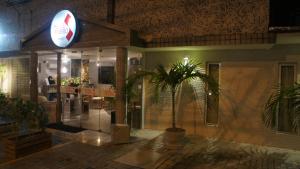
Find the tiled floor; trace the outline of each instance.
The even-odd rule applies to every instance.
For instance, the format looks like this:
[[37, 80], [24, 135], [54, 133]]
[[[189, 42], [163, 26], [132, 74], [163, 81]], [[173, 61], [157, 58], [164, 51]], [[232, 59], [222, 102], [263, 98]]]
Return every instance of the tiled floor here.
[[[53, 134], [57, 140], [64, 140], [64, 142], [69, 141], [79, 142], [81, 143], [88, 144], [96, 146], [99, 146], [107, 144], [111, 142], [111, 137], [109, 133], [100, 132], [96, 131], [89, 130], [85, 130], [81, 132], [76, 133], [72, 133], [51, 129], [47, 129], [47, 131], [53, 133]], [[163, 133], [163, 131], [152, 130], [148, 129], [144, 129], [140, 130], [132, 130], [131, 133], [131, 138], [130, 142], [135, 142], [139, 140], [143, 140], [144, 139], [149, 140], [153, 139], [157, 137]]]
[[82, 143], [86, 143], [91, 145], [98, 146], [111, 142], [111, 138], [109, 134], [106, 133], [93, 131], [89, 130], [85, 130], [85, 131], [74, 134], [75, 136], [75, 141], [81, 142]]
[[53, 129], [47, 129], [47, 131], [52, 133], [57, 139], [61, 140], [65, 140], [65, 142], [77, 142], [85, 144], [87, 144], [95, 146], [100, 146], [111, 142], [111, 137], [110, 135], [106, 133], [88, 130], [85, 130], [81, 132], [75, 133], [71, 133], [57, 130]]
[[230, 143], [222, 141], [206, 140], [195, 137], [189, 137], [185, 140], [183, 149], [173, 150], [169, 150], [165, 148], [162, 142], [162, 136], [159, 131], [145, 130], [135, 132], [135, 137], [139, 136], [137, 135], [150, 137], [146, 139], [141, 138], [136, 141], [131, 142], [127, 144], [120, 144], [116, 145], [110, 144], [105, 144], [110, 142], [110, 135], [93, 131], [85, 131], [74, 134], [70, 134], [54, 132], [58, 136], [70, 141], [69, 143], [62, 144], [45, 151], [31, 155], [21, 159], [0, 165], [0, 169], [138, 169], [142, 168], [155, 169], [230, 169], [299, 169], [300, 159], [300, 152], [293, 151], [293, 154], [289, 150], [261, 147], [250, 145], [243, 145], [234, 143]]
[[289, 150], [275, 148], [269, 147], [265, 147], [233, 143], [221, 141], [211, 140], [205, 140], [197, 138], [189, 138], [187, 142], [182, 150], [175, 152], [169, 152], [164, 155], [164, 160], [156, 166], [156, 169], [224, 169], [300, 169], [300, 152], [294, 152], [291, 154]]
[[85, 128], [91, 130], [97, 131], [101, 130], [101, 131], [109, 133], [110, 131], [110, 127], [111, 123], [110, 118], [111, 120], [110, 112], [103, 109], [90, 109], [88, 113], [79, 113], [81, 114], [70, 113], [69, 111], [65, 111], [63, 115], [63, 120], [62, 120], [64, 124], [76, 127], [80, 127]]
[[120, 153], [126, 152], [129, 150], [122, 145], [116, 146], [106, 146], [98, 147], [80, 143], [76, 142], [71, 142], [73, 143], [68, 143], [62, 146], [57, 147], [38, 153], [26, 157], [9, 163], [4, 165], [0, 166], [1, 169], [138, 169], [137, 167], [133, 167], [128, 165], [116, 162], [113, 160], [120, 155]]
[[131, 136], [133, 136], [146, 139], [150, 140], [155, 138], [156, 137], [157, 137], [162, 134], [163, 134], [164, 131], [159, 130], [143, 129], [132, 129], [131, 132]]

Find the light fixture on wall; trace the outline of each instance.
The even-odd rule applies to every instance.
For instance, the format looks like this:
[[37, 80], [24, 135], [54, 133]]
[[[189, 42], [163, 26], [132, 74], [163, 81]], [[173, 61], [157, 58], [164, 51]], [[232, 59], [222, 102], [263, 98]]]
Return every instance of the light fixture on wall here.
[[67, 73], [68, 71], [68, 69], [64, 66], [63, 68], [62, 66], [61, 72], [63, 73]]
[[187, 65], [189, 62], [189, 57], [187, 55], [183, 58], [184, 64], [185, 65]]
[[97, 140], [97, 145], [100, 145], [101, 143], [100, 135]]
[[70, 59], [66, 56], [68, 55], [64, 55], [63, 59], [62, 57], [62, 62], [64, 63], [68, 63]]

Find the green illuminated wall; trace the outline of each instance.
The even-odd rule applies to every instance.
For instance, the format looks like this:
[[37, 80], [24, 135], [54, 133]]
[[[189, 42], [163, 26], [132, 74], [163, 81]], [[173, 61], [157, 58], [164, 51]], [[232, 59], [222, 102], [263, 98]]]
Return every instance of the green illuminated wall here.
[[[203, 84], [194, 81], [192, 86], [185, 84], [177, 96], [178, 101], [176, 105], [177, 111], [177, 120], [178, 126], [186, 129], [188, 134], [209, 137], [223, 138], [229, 140], [266, 145], [300, 149], [300, 145], [295, 143], [300, 141], [299, 137], [292, 134], [288, 135], [282, 135], [276, 134], [271, 130], [264, 127], [262, 120], [262, 113], [267, 99], [271, 92], [273, 87], [278, 84], [279, 70], [278, 68], [280, 63], [297, 63], [299, 68], [300, 58], [300, 45], [275, 45], [274, 47], [262, 49], [211, 50], [197, 51], [173, 51], [145, 52], [145, 66], [148, 70], [152, 69], [158, 64], [169, 65], [177, 61], [183, 61], [183, 57], [187, 55], [193, 60], [201, 61], [205, 70], [205, 63], [220, 63], [220, 99], [219, 120], [218, 127], [210, 127], [205, 124], [205, 95], [203, 90]], [[162, 94], [158, 103], [152, 102], [152, 87], [145, 79], [144, 84], [144, 106], [145, 128], [158, 129], [162, 130], [171, 126], [171, 102], [170, 94]], [[300, 73], [298, 68], [298, 77]]]

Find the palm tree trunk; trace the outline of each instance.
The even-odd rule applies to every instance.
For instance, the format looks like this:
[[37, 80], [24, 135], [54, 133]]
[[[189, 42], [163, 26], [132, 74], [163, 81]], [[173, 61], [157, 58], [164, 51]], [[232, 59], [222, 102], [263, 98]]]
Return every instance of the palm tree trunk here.
[[175, 89], [172, 89], [172, 127], [175, 128], [176, 128], [175, 117]]

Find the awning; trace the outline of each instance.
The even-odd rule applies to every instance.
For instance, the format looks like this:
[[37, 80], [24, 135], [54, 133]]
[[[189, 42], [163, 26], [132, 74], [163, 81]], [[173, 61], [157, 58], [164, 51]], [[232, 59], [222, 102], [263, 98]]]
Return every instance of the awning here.
[[[89, 19], [78, 18], [79, 32], [78, 36], [75, 40], [68, 48], [78, 48], [97, 47], [120, 46], [126, 47], [133, 46], [142, 46], [142, 40], [139, 39], [137, 34], [135, 31], [125, 28], [112, 24], [100, 22]], [[49, 22], [28, 36], [24, 38], [21, 42], [21, 50], [30, 51], [53, 50], [60, 49], [52, 42], [50, 34], [50, 30], [51, 22]]]

